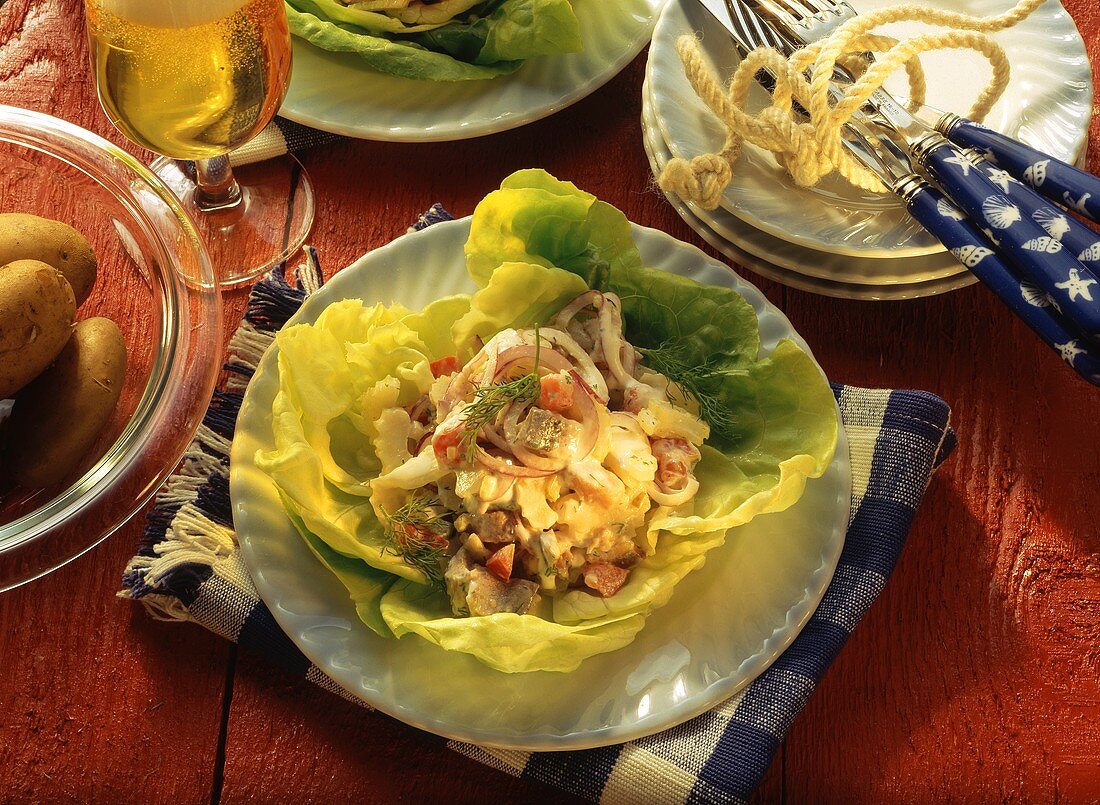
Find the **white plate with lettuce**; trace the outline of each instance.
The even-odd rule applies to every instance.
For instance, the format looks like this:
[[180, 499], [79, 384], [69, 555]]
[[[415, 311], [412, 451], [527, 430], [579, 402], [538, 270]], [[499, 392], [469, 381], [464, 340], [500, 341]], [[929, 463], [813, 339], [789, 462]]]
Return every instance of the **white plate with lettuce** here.
[[625, 67], [649, 41], [662, 0], [444, 0], [408, 17], [409, 9], [393, 10], [388, 14], [371, 7], [394, 6], [392, 0], [377, 0], [346, 5], [338, 0], [288, 0], [287, 11], [294, 38], [293, 77], [280, 114], [301, 124], [342, 135], [378, 140], [420, 142], [465, 139], [507, 130], [548, 116], [595, 91]]
[[[668, 728], [712, 708], [751, 681], [791, 643], [820, 601], [844, 545], [851, 491], [846, 441], [831, 389], [802, 339], [757, 289], [696, 249], [655, 230], [633, 225], [616, 209], [541, 171], [520, 171], [482, 202], [471, 219], [439, 224], [378, 249], [341, 272], [303, 305], [262, 360], [242, 405], [231, 456], [231, 491], [236, 531], [258, 591], [290, 638], [318, 667], [353, 695], [410, 724], [447, 737], [481, 744], [535, 750], [584, 748], [620, 742]], [[488, 332], [540, 323], [588, 285], [620, 294], [630, 343], [647, 348], [671, 342], [711, 370], [702, 389], [735, 416], [705, 447], [696, 472], [701, 488], [674, 533], [661, 531], [655, 552], [634, 567], [626, 585], [610, 597], [529, 614], [453, 617], [447, 596], [390, 549], [367, 497], [377, 463], [368, 415], [384, 377], [415, 385], [427, 362], [455, 353], [454, 332]]]

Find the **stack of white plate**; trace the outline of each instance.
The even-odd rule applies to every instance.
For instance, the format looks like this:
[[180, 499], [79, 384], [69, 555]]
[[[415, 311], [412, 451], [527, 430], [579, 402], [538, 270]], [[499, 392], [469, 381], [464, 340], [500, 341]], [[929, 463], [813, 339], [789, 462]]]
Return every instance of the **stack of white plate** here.
[[[736, 165], [733, 178], [717, 209], [708, 211], [670, 195], [669, 200], [695, 232], [733, 260], [786, 285], [831, 296], [867, 299], [902, 299], [937, 294], [973, 283], [976, 279], [910, 217], [895, 196], [863, 193], [833, 175], [811, 189], [797, 187], [771, 154], [749, 145]], [[1073, 22], [1056, 0], [1050, 0], [1021, 24], [995, 35], [1012, 62], [1012, 77], [1008, 89], [986, 118], [986, 124], [1069, 162], [1083, 153], [1091, 109], [1091, 74], [1085, 48]], [[740, 60], [723, 27], [695, 0], [670, 0], [657, 23], [650, 50], [643, 93], [642, 127], [645, 147], [655, 176], [672, 157], [688, 158], [721, 150], [726, 135], [720, 122], [696, 95], [685, 76], [674, 44], [683, 35], [698, 35], [712, 70], [724, 80], [731, 76]], [[991, 74], [987, 63], [975, 52], [954, 50], [923, 57], [929, 87], [927, 101], [931, 107], [965, 113]], [[986, 16], [1006, 10], [1010, 0], [927, 0], [927, 5]], [[890, 0], [857, 0], [853, 3], [862, 14], [889, 4]], [[757, 86], [750, 97], [750, 112], [767, 104], [765, 91]], [[896, 36], [919, 31], [923, 25], [894, 25], [882, 30]], [[904, 97], [905, 78], [896, 75], [886, 87]]]

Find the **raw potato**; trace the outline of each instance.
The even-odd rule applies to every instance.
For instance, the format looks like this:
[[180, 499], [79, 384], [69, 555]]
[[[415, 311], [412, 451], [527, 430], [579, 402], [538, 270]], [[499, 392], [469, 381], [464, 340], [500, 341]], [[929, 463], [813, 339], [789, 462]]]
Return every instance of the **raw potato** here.
[[37, 260], [18, 260], [0, 267], [0, 399], [11, 397], [36, 377], [56, 358], [70, 337], [76, 305], [72, 290], [61, 271]]
[[56, 361], [18, 396], [8, 424], [8, 438], [1, 463], [6, 474], [25, 487], [49, 487], [64, 479], [84, 463], [100, 432], [110, 419], [123, 387], [126, 368], [126, 351], [123, 339], [116, 325], [107, 318], [92, 318], [78, 323], [68, 343]]
[[63, 223], [24, 213], [0, 213], [0, 266], [27, 259], [38, 260], [53, 266], [64, 274], [72, 288], [78, 308], [89, 295], [95, 282], [97, 267], [95, 256], [89, 243], [78, 231]]

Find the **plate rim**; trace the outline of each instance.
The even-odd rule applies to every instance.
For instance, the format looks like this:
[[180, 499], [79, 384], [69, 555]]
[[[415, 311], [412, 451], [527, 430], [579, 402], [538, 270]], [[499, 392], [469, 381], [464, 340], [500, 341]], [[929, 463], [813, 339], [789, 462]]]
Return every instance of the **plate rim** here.
[[[621, 743], [670, 729], [717, 706], [758, 678], [795, 640], [817, 609], [835, 573], [845, 543], [852, 488], [849, 446], [838, 404], [835, 408], [840, 425], [835, 455], [828, 469], [839, 473], [832, 534], [822, 548], [821, 561], [809, 577], [806, 593], [788, 607], [784, 623], [773, 630], [755, 653], [747, 656], [733, 673], [714, 681], [683, 702], [639, 719], [627, 728], [616, 725], [565, 734], [535, 733], [501, 736], [455, 731], [448, 725], [401, 705], [397, 701], [364, 694], [379, 693], [347, 684], [330, 664], [320, 659], [311, 641], [300, 639], [291, 622], [295, 616], [277, 604], [279, 599], [253, 552], [249, 522], [263, 514], [250, 513], [241, 501], [241, 488], [258, 476], [266, 483], [268, 498], [274, 497], [274, 483], [253, 464], [254, 437], [240, 425], [256, 415], [258, 390], [262, 384], [250, 383], [242, 402], [230, 454], [230, 494], [234, 525], [245, 562], [259, 595], [286, 636], [322, 672], [357, 699], [409, 725], [449, 739], [512, 750], [535, 751], [562, 751], [593, 748]], [[353, 285], [356, 271], [386, 271], [387, 254], [422, 232], [410, 232], [366, 253], [335, 275], [318, 292], [308, 298], [284, 327], [312, 318], [334, 300], [361, 297], [340, 296], [343, 287]], [[703, 251], [664, 232], [630, 222], [635, 234], [659, 238], [666, 247], [688, 250], [700, 266], [720, 268], [728, 278], [730, 288], [778, 319], [785, 332], [782, 337], [791, 338], [805, 350], [820, 369], [808, 346], [783, 314], [752, 284]], [[273, 341], [258, 364], [254, 378], [277, 361], [278, 347]], [[468, 228], [471, 216], [430, 226], [429, 229]], [[289, 529], [293, 527], [280, 509], [278, 513]], [[355, 618], [352, 625], [367, 629]], [[732, 676], [742, 677], [731, 683]]]
[[[508, 131], [549, 117], [577, 103], [600, 89], [614, 78], [649, 44], [658, 19], [671, 0], [642, 0], [651, 6], [650, 18], [631, 45], [586, 80], [549, 103], [518, 111], [507, 109], [472, 126], [464, 123], [462, 117], [444, 124], [435, 123], [427, 126], [408, 121], [394, 125], [355, 125], [308, 113], [297, 107], [286, 105], [292, 98], [290, 91], [294, 82], [293, 72], [287, 95], [279, 111], [280, 116], [299, 124], [341, 136], [373, 141], [419, 143], [460, 141]], [[295, 36], [292, 40], [292, 49], [307, 48], [323, 55], [328, 52]], [[512, 74], [485, 79], [481, 82], [506, 81], [522, 74], [526, 64]], [[449, 82], [428, 82], [446, 86]], [[552, 55], [537, 58], [557, 58]]]
[[[865, 258], [918, 257], [934, 255], [945, 250], [941, 243], [922, 248], [885, 246], [868, 249], [846, 248], [824, 248], [822, 244], [808, 237], [773, 224], [759, 215], [751, 214], [731, 203], [723, 196], [720, 206], [731, 215], [772, 236], [799, 246], [830, 254]], [[654, 80], [655, 48], [651, 46], [645, 68], [645, 79], [650, 87], [653, 99], [653, 116], [661, 136], [673, 157], [691, 159], [670, 135], [668, 120], [658, 111], [657, 88], [661, 83]], [[1084, 83], [1086, 93], [1092, 86], [1092, 75], [1086, 47], [1074, 20], [1065, 9], [1060, 0], [1053, 0], [1056, 9], [1051, 12], [1053, 18], [1066, 17], [1076, 36], [1075, 43], [1083, 60], [1081, 75], [1072, 79], [1075, 83], [1079, 80]], [[1073, 138], [1077, 148], [1070, 162], [1080, 158], [1088, 142], [1088, 133], [1094, 105], [1086, 102], [1084, 124]], [[673, 10], [682, 4], [678, 0], [671, 0], [663, 8], [654, 28], [653, 43], [657, 42], [662, 25], [672, 25], [668, 21]], [[967, 0], [955, 0], [963, 4]]]
[[[758, 253], [755, 245], [729, 238], [692, 204], [683, 202], [671, 192], [661, 191], [672, 207], [696, 234], [726, 257], [768, 279], [799, 290], [834, 298], [873, 301], [896, 301], [925, 298], [963, 289], [978, 282], [978, 278], [959, 264], [959, 271], [934, 279], [909, 282], [881, 282], [843, 281], [800, 271], [772, 261], [767, 255]], [[658, 175], [662, 157], [667, 161], [670, 155], [656, 153], [659, 146], [653, 142], [653, 137], [660, 137], [660, 133], [654, 129], [647, 117], [648, 103], [644, 97], [641, 120], [643, 146], [654, 178]], [[751, 227], [746, 222], [733, 218], [737, 225]], [[786, 246], [798, 246], [785, 241]]]

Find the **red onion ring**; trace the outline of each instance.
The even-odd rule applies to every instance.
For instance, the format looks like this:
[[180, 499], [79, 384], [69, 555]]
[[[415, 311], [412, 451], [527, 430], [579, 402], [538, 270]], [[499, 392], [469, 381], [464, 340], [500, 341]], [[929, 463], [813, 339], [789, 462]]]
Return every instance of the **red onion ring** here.
[[503, 434], [494, 426], [487, 425], [482, 427], [478, 437], [483, 437], [493, 445], [498, 448], [507, 453], [511, 453], [511, 446]]
[[501, 474], [517, 477], [545, 477], [554, 473], [552, 472], [510, 463], [504, 458], [492, 455], [479, 446], [475, 446], [475, 454], [477, 461], [488, 469]]
[[683, 488], [672, 492], [662, 491], [656, 482], [651, 482], [648, 486], [648, 494], [658, 505], [674, 507], [681, 505], [691, 499], [698, 491], [700, 484], [694, 476], [688, 475]]
[[552, 349], [548, 348], [538, 349], [533, 345], [524, 344], [519, 346], [512, 347], [500, 353], [497, 357], [496, 370], [493, 376], [493, 382], [497, 382], [506, 375], [512, 369], [526, 365], [528, 369], [534, 366], [536, 352], [538, 352], [538, 369], [540, 375], [562, 372], [566, 372], [573, 368], [568, 359]]
[[579, 374], [584, 377], [590, 388], [595, 390], [597, 399], [604, 403], [608, 398], [606, 381], [604, 376], [594, 362], [589, 354], [569, 333], [551, 328], [540, 329], [540, 337], [554, 346], [559, 348], [572, 363]]
[[578, 296], [561, 309], [555, 318], [554, 322], [560, 329], [565, 330], [571, 320], [582, 310], [587, 307], [592, 306], [598, 311], [603, 303], [604, 295], [597, 290], [590, 290]]

